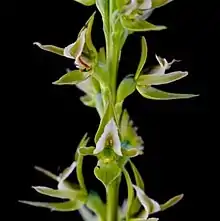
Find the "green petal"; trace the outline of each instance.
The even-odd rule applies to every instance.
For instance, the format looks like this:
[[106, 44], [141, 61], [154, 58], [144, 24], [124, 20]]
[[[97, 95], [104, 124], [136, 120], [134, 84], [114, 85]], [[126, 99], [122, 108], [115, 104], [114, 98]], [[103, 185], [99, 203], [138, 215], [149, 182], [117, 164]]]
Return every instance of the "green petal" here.
[[147, 57], [147, 50], [148, 52], [147, 43], [145, 37], [142, 37], [141, 42], [141, 57], [137, 70], [135, 74], [135, 81], [138, 78], [143, 68], [145, 63], [146, 63]]
[[46, 187], [38, 186], [34, 187], [33, 187], [37, 192], [42, 194], [45, 195], [62, 199], [73, 199], [71, 200], [78, 199], [78, 200], [80, 199], [84, 201], [86, 199], [86, 195], [81, 192], [83, 191], [77, 190], [69, 190], [71, 189], [59, 190], [58, 188], [58, 190]]
[[161, 205], [160, 204], [161, 210], [165, 210], [168, 209], [168, 208], [173, 206], [179, 202], [184, 196], [184, 194], [179, 194], [181, 195], [178, 195], [172, 198], [165, 203]]
[[169, 3], [173, 1], [174, 0], [152, 0], [152, 7], [154, 8], [158, 8], [164, 6]]
[[85, 133], [85, 134], [80, 141], [77, 147], [77, 151], [75, 153], [75, 161], [77, 161], [79, 156], [78, 157], [78, 152], [79, 148], [81, 148], [82, 146], [82, 148], [87, 146], [87, 144], [90, 138], [88, 137], [88, 133]]
[[131, 77], [125, 77], [120, 84], [117, 90], [117, 103], [120, 103], [124, 101], [124, 99], [134, 92], [136, 88], [135, 89], [136, 84], [133, 78]]
[[35, 42], [34, 45], [36, 45], [42, 49], [46, 51], [51, 52], [58, 55], [64, 56], [64, 49], [53, 45], [42, 45], [41, 43], [37, 42]]
[[93, 107], [97, 106], [95, 105], [95, 101], [92, 97], [88, 95], [83, 95], [85, 96], [81, 96], [80, 99], [80, 101], [86, 106], [95, 108]]
[[100, 123], [99, 127], [95, 136], [95, 142], [96, 144], [104, 131], [104, 129], [106, 125], [109, 121], [111, 116], [111, 114], [113, 110], [112, 111], [112, 106], [109, 104], [107, 104], [106, 109]]
[[121, 174], [121, 170], [115, 162], [107, 163], [106, 164], [100, 161], [99, 161], [97, 166], [95, 167], [94, 172], [95, 175], [97, 179], [101, 181], [104, 185], [106, 187], [110, 184]]
[[81, 201], [77, 200], [73, 201], [70, 201], [58, 203], [54, 203], [40, 202], [24, 201], [19, 201], [19, 202], [33, 206], [37, 207], [41, 207], [51, 209], [53, 211], [58, 211], [62, 212], [73, 211], [80, 209], [82, 205], [83, 205]]
[[84, 156], [91, 155], [93, 155], [93, 150], [94, 152], [95, 147], [91, 147], [93, 146], [89, 147], [82, 147], [78, 149], [79, 153]]
[[99, 58], [99, 62], [103, 63], [104, 64], [106, 60], [105, 49], [103, 46], [102, 48], [100, 48], [98, 56]]
[[73, 0], [75, 1], [82, 4], [86, 6], [90, 6], [94, 4], [95, 4], [95, 0]]
[[154, 88], [149, 86], [150, 87], [144, 86], [137, 86], [137, 89], [142, 96], [148, 99], [157, 100], [167, 100], [180, 99], [184, 99], [196, 97], [199, 95], [190, 94], [186, 94], [170, 93]]
[[92, 29], [93, 25], [96, 12], [94, 12], [90, 17], [86, 23], [85, 26], [87, 27], [86, 36], [86, 44], [89, 50], [90, 51], [94, 53], [95, 55], [96, 56], [97, 56], [97, 52], [96, 49], [93, 44], [92, 39], [91, 32], [92, 34]]
[[124, 28], [129, 30], [132, 31], [140, 32], [145, 31], [158, 31], [166, 29], [166, 27], [164, 26], [157, 26], [152, 24], [148, 22], [143, 20], [139, 20], [129, 19], [124, 16], [121, 17], [121, 22]]
[[89, 75], [88, 73], [79, 71], [80, 70], [75, 70], [70, 72], [69, 72], [61, 77], [61, 78], [54, 82], [53, 83], [53, 84], [58, 85], [74, 85], [79, 83], [87, 79]]
[[188, 72], [184, 72], [178, 71], [177, 72], [173, 72], [161, 75], [154, 74], [146, 75], [142, 75], [138, 78], [137, 83], [137, 84], [142, 86], [147, 85], [159, 85], [171, 83], [175, 81], [179, 80], [187, 76], [188, 74]]
[[97, 8], [98, 9], [100, 13], [102, 18], [103, 28], [104, 33], [105, 37], [106, 40], [108, 38], [109, 30], [109, 12], [108, 14], [109, 10], [108, 8], [109, 6], [109, 1], [105, 0], [96, 0], [96, 4]]
[[123, 149], [122, 153], [123, 151], [123, 156], [126, 156], [132, 158], [130, 157], [135, 157], [139, 155], [140, 153], [138, 149], [136, 148], [132, 148], [128, 149]]

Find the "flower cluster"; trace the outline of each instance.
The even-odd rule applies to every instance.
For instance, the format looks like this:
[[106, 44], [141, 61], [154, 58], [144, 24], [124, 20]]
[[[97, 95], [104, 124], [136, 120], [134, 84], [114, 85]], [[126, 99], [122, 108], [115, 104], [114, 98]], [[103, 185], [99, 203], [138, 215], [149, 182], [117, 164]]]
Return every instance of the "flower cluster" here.
[[[145, 68], [148, 55], [148, 48], [146, 38], [141, 37], [141, 56], [136, 72], [127, 74], [117, 86], [117, 76], [122, 47], [129, 35], [135, 32], [166, 30], [164, 25], [155, 25], [146, 21], [154, 10], [170, 3], [173, 0], [74, 0], [86, 6], [96, 5], [102, 17], [106, 46], [97, 50], [93, 43], [91, 34], [96, 12], [92, 14], [80, 31], [74, 42], [63, 48], [52, 45], [43, 45], [38, 42], [33, 43], [46, 51], [74, 60], [76, 70], [70, 70], [52, 84], [57, 85], [74, 85], [85, 94], [79, 98], [83, 104], [89, 107], [96, 108], [100, 118], [100, 123], [94, 138], [94, 142], [89, 145], [90, 138], [85, 134], [77, 146], [73, 162], [61, 174], [57, 175], [39, 167], [35, 168], [58, 183], [56, 189], [43, 186], [33, 186], [38, 193], [63, 200], [62, 202], [38, 202], [20, 201], [33, 206], [46, 208], [56, 211], [73, 211], [78, 210], [85, 221], [157, 221], [158, 218], [150, 217], [151, 215], [164, 210], [174, 205], [184, 197], [182, 193], [161, 204], [146, 195], [143, 180], [138, 170], [132, 161], [133, 158], [144, 154], [144, 141], [137, 133], [137, 129], [124, 106], [125, 99], [136, 91], [145, 98], [153, 100], [167, 100], [193, 98], [199, 95], [192, 94], [182, 94], [163, 91], [158, 86], [171, 83], [187, 76], [189, 72], [183, 71], [168, 72], [171, 67], [177, 60], [169, 61], [155, 54], [157, 62], [155, 66]], [[82, 167], [84, 158], [89, 155], [97, 158], [97, 163], [94, 169], [94, 175], [105, 186], [108, 202], [104, 203], [96, 192], [88, 191], [84, 180]], [[118, 206], [118, 191], [122, 176], [126, 179], [128, 195], [122, 206]], [[68, 179], [69, 175], [76, 171], [77, 183], [72, 184]], [[130, 164], [135, 181], [132, 180], [126, 168], [127, 164]]]

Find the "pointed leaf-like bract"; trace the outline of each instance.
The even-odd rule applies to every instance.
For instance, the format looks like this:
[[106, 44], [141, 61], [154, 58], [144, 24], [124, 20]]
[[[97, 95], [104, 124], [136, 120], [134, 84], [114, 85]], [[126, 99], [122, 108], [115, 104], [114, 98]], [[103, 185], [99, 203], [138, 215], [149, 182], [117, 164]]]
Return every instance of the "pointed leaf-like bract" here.
[[112, 108], [112, 106], [108, 103], [106, 106], [106, 108], [103, 116], [100, 123], [99, 127], [95, 136], [95, 142], [96, 144], [104, 131], [104, 129], [106, 125], [110, 119], [110, 117], [113, 111]]
[[117, 163], [113, 162], [109, 163], [103, 163], [99, 161], [97, 166], [95, 167], [94, 172], [95, 175], [97, 179], [99, 179], [104, 185], [106, 187], [110, 184], [121, 174], [121, 170], [118, 166]]
[[125, 16], [122, 16], [121, 19], [122, 26], [126, 29], [132, 31], [140, 32], [147, 31], [158, 31], [166, 29], [166, 27], [164, 26], [154, 25], [146, 21], [142, 20], [138, 20], [126, 18]]
[[87, 144], [90, 138], [88, 137], [88, 133], [85, 133], [81, 140], [80, 141], [77, 147], [77, 151], [75, 153], [75, 161], [77, 161], [79, 157], [79, 153], [78, 152], [79, 148], [83, 148], [86, 147]]
[[87, 79], [89, 75], [87, 72], [83, 72], [78, 70], [74, 70], [74, 71], [69, 72], [61, 77], [61, 78], [54, 82], [53, 83], [53, 84], [58, 85], [74, 85], [79, 83]]
[[46, 187], [40, 186], [35, 186], [37, 187], [33, 187], [37, 192], [42, 194], [45, 195], [62, 199], [67, 199], [74, 200], [76, 199], [84, 201], [86, 198], [85, 194], [81, 193], [83, 192], [79, 190], [69, 190], [71, 189], [59, 190], [58, 188], [58, 190]]
[[170, 93], [157, 89], [153, 87], [147, 86], [137, 86], [137, 89], [140, 94], [144, 97], [148, 99], [157, 100], [167, 100], [182, 99], [186, 99], [196, 97], [199, 95], [191, 94], [186, 94]]
[[133, 78], [131, 77], [125, 77], [121, 82], [119, 85], [117, 92], [117, 103], [119, 103], [123, 102], [126, 97], [127, 97], [135, 91], [135, 88], [136, 84]]
[[78, 149], [79, 153], [84, 156], [91, 155], [93, 155], [93, 153], [95, 149], [95, 147], [91, 147], [93, 146], [89, 147], [82, 147]]
[[108, 15], [109, 17], [107, 8], [109, 3], [109, 2], [105, 0], [106, 1], [100, 0], [96, 0], [96, 5], [102, 17], [103, 25], [103, 29], [105, 37], [107, 38], [108, 34], [108, 29], [109, 25], [108, 21], [109, 23], [108, 17]]
[[34, 42], [34, 45], [36, 45], [43, 50], [54, 53], [55, 54], [62, 56], [64, 56], [64, 49], [53, 45], [42, 45], [42, 44], [38, 42]]
[[146, 40], [144, 36], [142, 36], [141, 43], [141, 57], [137, 70], [135, 74], [135, 80], [138, 79], [139, 76], [146, 62], [147, 58], [147, 50], [148, 52], [147, 44]]
[[161, 75], [154, 74], [146, 75], [142, 75], [138, 78], [137, 83], [137, 84], [142, 86], [146, 85], [159, 85], [171, 83], [175, 81], [179, 80], [187, 76], [188, 74], [188, 72], [175, 71], [177, 72], [173, 72]]
[[95, 0], [73, 0], [75, 1], [82, 4], [86, 6], [90, 6], [95, 4]]
[[70, 211], [74, 211], [80, 209], [83, 204], [81, 201], [77, 200], [71, 201], [73, 200], [65, 202], [57, 203], [41, 202], [24, 201], [19, 201], [19, 202], [33, 206], [38, 207], [47, 208], [52, 210], [53, 211], [66, 212]]
[[168, 209], [168, 208], [173, 206], [179, 202], [184, 196], [184, 194], [179, 194], [181, 195], [178, 195], [172, 198], [165, 203], [160, 205], [161, 209], [161, 210], [165, 210]]

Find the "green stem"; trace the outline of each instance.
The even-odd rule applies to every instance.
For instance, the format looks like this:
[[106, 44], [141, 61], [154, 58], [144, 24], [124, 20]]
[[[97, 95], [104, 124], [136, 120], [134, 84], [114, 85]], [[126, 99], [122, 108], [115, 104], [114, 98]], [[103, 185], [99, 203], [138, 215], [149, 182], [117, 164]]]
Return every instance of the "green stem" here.
[[87, 193], [86, 187], [84, 182], [83, 171], [82, 173], [83, 158], [84, 158], [83, 156], [79, 154], [77, 161], [77, 165], [76, 170], [77, 178], [81, 189]]
[[113, 24], [114, 26], [113, 19], [113, 14], [116, 9], [116, 4], [115, 0], [110, 0], [109, 3], [109, 25], [108, 40], [108, 44], [107, 57], [109, 76], [110, 86], [112, 94], [112, 100], [113, 104], [115, 103], [116, 93], [116, 82], [118, 67], [118, 59], [119, 55], [118, 50], [119, 50], [117, 46], [119, 45], [115, 45], [114, 33], [114, 29]]
[[121, 178], [122, 177], [119, 177], [110, 184], [109, 185], [107, 188], [107, 214], [106, 221], [118, 221], [118, 212], [119, 194], [119, 189]]

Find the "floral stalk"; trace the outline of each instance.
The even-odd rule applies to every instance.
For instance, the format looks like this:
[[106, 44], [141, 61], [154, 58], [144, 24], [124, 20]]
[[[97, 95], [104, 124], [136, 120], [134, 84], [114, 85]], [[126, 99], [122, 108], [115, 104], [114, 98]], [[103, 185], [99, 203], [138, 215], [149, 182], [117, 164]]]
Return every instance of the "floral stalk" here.
[[[117, 82], [118, 72], [122, 50], [127, 38], [132, 34], [136, 32], [162, 31], [168, 27], [151, 23], [146, 21], [155, 10], [173, 1], [171, 0], [74, 0], [86, 6], [96, 6], [102, 18], [106, 46], [98, 49], [93, 44], [91, 33], [96, 14], [96, 11], [88, 18], [74, 42], [63, 48], [47, 44], [35, 43], [39, 48], [73, 60], [77, 69], [71, 70], [52, 83], [54, 86], [71, 85], [76, 87], [85, 94], [79, 99], [88, 107], [95, 108], [100, 117], [100, 124], [92, 142], [86, 133], [78, 144], [73, 161], [62, 173], [57, 175], [40, 167], [35, 168], [40, 172], [56, 181], [58, 185], [56, 189], [40, 186], [33, 186], [34, 190], [41, 194], [56, 198], [62, 199], [62, 202], [43, 202], [19, 201], [32, 206], [40, 207], [62, 212], [77, 211], [81, 214], [83, 220], [88, 221], [158, 221], [157, 217], [149, 217], [158, 212], [163, 211], [176, 204], [184, 197], [182, 193], [163, 203], [159, 203], [146, 194], [143, 180], [132, 159], [144, 154], [144, 140], [138, 135], [137, 130], [128, 112], [124, 107], [124, 101], [136, 91], [144, 98], [158, 101], [163, 100], [186, 99], [198, 96], [193, 94], [182, 94], [163, 91], [157, 87], [164, 84], [168, 84], [186, 77], [189, 73], [185, 71], [168, 71], [177, 60], [169, 61], [155, 54], [156, 65], [151, 67], [145, 67], [148, 55], [148, 46], [145, 36], [140, 36], [140, 60], [136, 72], [127, 74], [121, 82]], [[83, 173], [83, 163], [87, 155], [97, 158], [97, 164], [94, 169], [94, 175], [103, 185], [106, 191], [106, 204], [97, 193], [87, 189]], [[127, 185], [127, 197], [124, 201], [123, 205], [119, 205], [119, 188], [124, 177]], [[69, 175], [74, 172], [77, 176], [77, 180], [74, 184], [68, 180]], [[126, 170], [127, 164], [130, 164], [135, 179], [131, 180], [131, 174]]]

